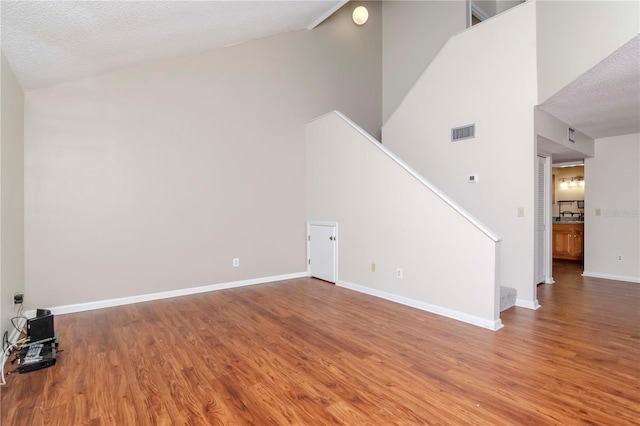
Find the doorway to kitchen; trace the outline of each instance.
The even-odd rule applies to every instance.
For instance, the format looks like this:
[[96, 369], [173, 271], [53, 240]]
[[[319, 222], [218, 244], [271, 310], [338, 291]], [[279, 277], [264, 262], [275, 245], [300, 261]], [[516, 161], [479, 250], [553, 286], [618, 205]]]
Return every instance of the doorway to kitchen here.
[[568, 262], [574, 262], [583, 265], [584, 259], [584, 226], [585, 196], [584, 162], [575, 162], [574, 163], [554, 164], [552, 171], [552, 254], [554, 265], [557, 261]]

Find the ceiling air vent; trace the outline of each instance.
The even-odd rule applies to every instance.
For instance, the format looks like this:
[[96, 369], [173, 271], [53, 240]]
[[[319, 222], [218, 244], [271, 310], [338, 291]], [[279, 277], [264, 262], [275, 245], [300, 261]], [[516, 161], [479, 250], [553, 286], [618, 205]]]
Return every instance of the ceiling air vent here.
[[456, 128], [452, 128], [451, 133], [451, 141], [454, 142], [475, 137], [475, 124], [465, 126]]

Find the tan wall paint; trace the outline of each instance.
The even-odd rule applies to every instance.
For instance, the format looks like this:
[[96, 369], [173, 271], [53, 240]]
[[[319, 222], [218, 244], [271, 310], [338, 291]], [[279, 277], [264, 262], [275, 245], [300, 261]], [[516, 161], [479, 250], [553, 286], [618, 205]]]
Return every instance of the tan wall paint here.
[[537, 1], [537, 28], [539, 92], [539, 104], [543, 102], [630, 40], [640, 32], [640, 1], [612, 1], [608, 0], [594, 1], [548, 1]]
[[[383, 128], [383, 140], [388, 147], [472, 214], [501, 236], [500, 285], [517, 288], [519, 299], [532, 308], [537, 303], [533, 277], [534, 255], [534, 187], [533, 183], [535, 156], [533, 107], [537, 99], [536, 70], [535, 3], [522, 5], [453, 37], [421, 77], [396, 112]], [[450, 142], [451, 128], [476, 123], [476, 138], [455, 143]], [[468, 174], [479, 174], [479, 183], [467, 183]], [[518, 217], [519, 207], [524, 208], [524, 217]]]
[[[640, 282], [640, 222], [639, 218], [640, 202], [640, 134], [632, 134], [595, 140], [595, 156], [585, 160], [586, 183], [585, 188], [585, 250], [584, 269], [586, 275]], [[616, 260], [618, 255], [623, 255], [623, 261]], [[596, 209], [600, 210], [600, 215], [596, 216]]]
[[[310, 123], [307, 127], [307, 214], [309, 220], [333, 221], [338, 223], [338, 284], [363, 286], [372, 292], [379, 291], [436, 306], [454, 313], [453, 317], [491, 328], [500, 325], [498, 309], [499, 292], [496, 286], [496, 259], [497, 243], [472, 224], [371, 143], [336, 114], [330, 114]], [[403, 279], [396, 278], [397, 267], [403, 268]], [[377, 265], [374, 273], [371, 267], [372, 263]]]
[[442, 47], [451, 36], [465, 29], [466, 25], [466, 5], [464, 1], [399, 1], [382, 1], [383, 20], [383, 122], [386, 122], [400, 104], [402, 100]]
[[1, 82], [0, 87], [1, 100], [0, 115], [0, 224], [0, 292], [1, 304], [0, 308], [1, 334], [7, 331], [11, 334], [10, 318], [16, 314], [13, 302], [13, 295], [17, 292], [24, 293], [24, 206], [23, 171], [24, 121], [23, 117], [24, 107], [24, 97], [23, 92], [3, 52], [1, 56], [0, 78]]
[[[345, 7], [313, 31], [297, 31], [181, 59], [119, 71], [111, 74], [26, 93], [26, 289], [33, 306], [47, 307], [117, 298], [305, 271], [305, 122], [337, 107], [349, 113], [370, 132], [379, 133], [381, 110], [381, 6], [374, 2], [369, 5], [370, 21], [361, 28], [351, 22], [351, 10]], [[231, 267], [234, 257], [240, 258], [240, 268]]]
[[[578, 200], [584, 200], [585, 190], [585, 186], [581, 186], [578, 184], [573, 187], [569, 186], [571, 178], [582, 177], [584, 178], [584, 166], [573, 166], [569, 167], [554, 167], [552, 172], [555, 177], [555, 185], [556, 203], [553, 203], [552, 208], [552, 217], [558, 217], [560, 213], [557, 201]], [[583, 209], [579, 209], [577, 203], [570, 204], [562, 204], [562, 211], [571, 211], [579, 214]], [[562, 179], [564, 178], [567, 185], [566, 189], [561, 187]], [[578, 218], [573, 215], [574, 220]]]

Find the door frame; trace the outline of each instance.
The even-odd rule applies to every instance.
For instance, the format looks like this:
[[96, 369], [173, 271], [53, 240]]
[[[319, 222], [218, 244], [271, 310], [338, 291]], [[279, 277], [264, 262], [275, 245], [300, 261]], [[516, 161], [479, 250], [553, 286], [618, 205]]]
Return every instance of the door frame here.
[[338, 253], [339, 247], [338, 240], [338, 223], [329, 221], [307, 221], [306, 232], [306, 243], [307, 275], [309, 277], [311, 277], [311, 268], [310, 263], [311, 247], [310, 240], [311, 226], [329, 226], [335, 228], [335, 244], [334, 257], [335, 279], [335, 283], [339, 282], [338, 275], [339, 270], [338, 265]]

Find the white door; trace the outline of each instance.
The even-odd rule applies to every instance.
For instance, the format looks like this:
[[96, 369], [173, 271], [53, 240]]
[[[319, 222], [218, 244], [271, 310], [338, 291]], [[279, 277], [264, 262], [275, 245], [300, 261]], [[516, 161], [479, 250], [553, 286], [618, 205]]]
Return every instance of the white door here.
[[336, 225], [325, 225], [309, 224], [309, 266], [310, 276], [334, 283], [336, 282]]
[[536, 205], [536, 244], [535, 283], [545, 282], [545, 249], [547, 241], [546, 238], [548, 220], [546, 196], [547, 181], [546, 176], [546, 158], [538, 156], [537, 166], [537, 177], [536, 188], [537, 192]]

